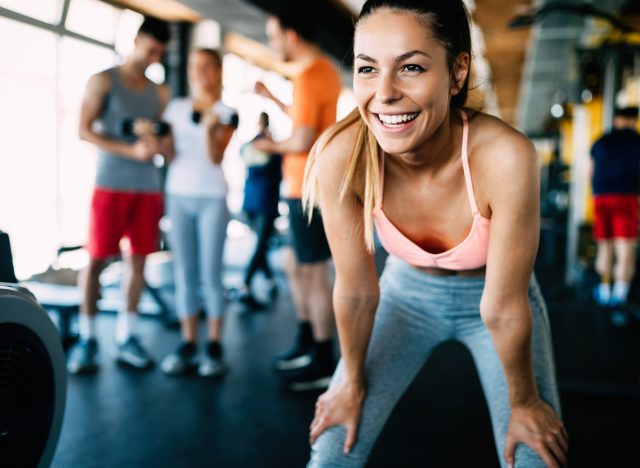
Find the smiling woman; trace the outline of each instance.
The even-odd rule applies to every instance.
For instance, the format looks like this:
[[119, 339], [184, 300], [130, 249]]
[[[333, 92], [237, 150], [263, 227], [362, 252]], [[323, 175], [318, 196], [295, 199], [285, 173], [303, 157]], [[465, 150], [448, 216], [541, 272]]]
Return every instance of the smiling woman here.
[[[354, 42], [354, 92], [358, 109], [321, 136], [306, 167], [305, 201], [309, 208], [317, 203], [321, 208], [336, 270], [334, 305], [343, 359], [328, 391], [319, 398], [311, 428], [312, 455], [309, 467], [363, 466], [389, 414], [435, 347], [446, 339], [456, 339], [468, 347], [476, 363], [492, 419], [495, 442], [502, 466], [542, 467], [566, 465], [567, 436], [562, 423], [545, 305], [532, 272], [539, 232], [538, 173], [535, 150], [526, 137], [496, 118], [464, 108], [468, 88], [471, 51], [468, 16], [462, 1], [369, 0], [364, 5], [356, 26]], [[390, 256], [379, 284], [373, 261], [373, 225]]]

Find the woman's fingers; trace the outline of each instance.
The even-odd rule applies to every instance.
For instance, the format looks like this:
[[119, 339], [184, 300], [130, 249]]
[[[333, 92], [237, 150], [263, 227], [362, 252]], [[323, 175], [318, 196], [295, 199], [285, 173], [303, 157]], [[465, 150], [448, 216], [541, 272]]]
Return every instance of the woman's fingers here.
[[514, 458], [516, 443], [513, 437], [508, 434], [505, 441], [505, 449], [504, 453], [505, 461], [508, 467], [508, 468], [512, 468], [514, 464]]
[[558, 462], [549, 449], [544, 443], [540, 443], [540, 445], [535, 448], [535, 451], [542, 459], [548, 468], [560, 468]]
[[564, 428], [564, 424], [562, 424], [560, 425], [560, 429], [562, 436], [563, 441], [564, 439], [564, 443], [565, 451], [568, 451], [569, 441], [569, 437], [565, 427]]
[[556, 431], [555, 436], [558, 443], [563, 452], [566, 454], [568, 453], [569, 447], [568, 437], [565, 429], [563, 426], [559, 426], [561, 427]]
[[550, 450], [556, 460], [559, 462], [560, 466], [566, 466], [567, 463], [566, 452], [561, 446], [559, 441], [559, 437], [553, 435], [549, 435], [547, 442], [547, 446]]
[[324, 416], [319, 416], [314, 419], [315, 423], [311, 428], [310, 437], [310, 444], [313, 445], [317, 439], [325, 430], [329, 428], [333, 424], [330, 424], [328, 418]]
[[355, 443], [357, 439], [357, 423], [351, 423], [346, 426], [347, 433], [343, 449], [345, 454], [351, 453], [350, 452]]

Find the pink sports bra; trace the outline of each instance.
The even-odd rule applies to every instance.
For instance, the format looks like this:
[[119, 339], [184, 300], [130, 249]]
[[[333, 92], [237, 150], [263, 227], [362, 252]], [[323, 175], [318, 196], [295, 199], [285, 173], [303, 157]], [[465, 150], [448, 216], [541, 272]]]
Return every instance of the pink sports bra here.
[[[404, 235], [385, 215], [381, 203], [374, 211], [374, 221], [380, 242], [389, 254], [399, 257], [412, 265], [424, 267], [433, 267], [451, 270], [470, 270], [479, 268], [486, 265], [489, 240], [490, 219], [483, 217], [478, 210], [474, 195], [467, 154], [468, 128], [467, 115], [462, 111], [463, 125], [463, 135], [461, 155], [467, 192], [473, 217], [471, 228], [467, 236], [462, 242], [450, 249], [441, 253], [433, 254], [426, 251]], [[381, 158], [381, 171], [382, 189], [384, 186], [384, 154]]]

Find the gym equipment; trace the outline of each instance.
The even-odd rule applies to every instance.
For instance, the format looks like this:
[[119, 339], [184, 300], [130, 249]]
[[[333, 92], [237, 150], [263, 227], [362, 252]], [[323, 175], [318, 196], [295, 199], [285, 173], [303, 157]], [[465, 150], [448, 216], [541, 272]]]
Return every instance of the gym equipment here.
[[14, 284], [0, 283], [0, 466], [19, 466], [48, 467], [53, 457], [59, 437], [63, 419], [66, 397], [66, 379], [65, 358], [57, 330], [48, 315], [28, 290]]
[[0, 282], [16, 283], [17, 281], [14, 270], [10, 240], [8, 234], [0, 230]]
[[167, 122], [161, 121], [155, 121], [143, 119], [134, 119], [127, 118], [119, 120], [118, 127], [119, 133], [124, 136], [135, 136], [139, 137], [148, 134], [156, 136], [165, 136], [169, 134], [171, 127]]
[[[239, 124], [239, 118], [237, 113], [233, 112], [223, 112], [218, 115], [219, 120], [218, 120], [221, 125], [225, 125], [230, 126], [237, 128]], [[193, 110], [191, 114], [191, 119], [193, 123], [198, 124], [201, 122], [202, 114], [200, 111]]]

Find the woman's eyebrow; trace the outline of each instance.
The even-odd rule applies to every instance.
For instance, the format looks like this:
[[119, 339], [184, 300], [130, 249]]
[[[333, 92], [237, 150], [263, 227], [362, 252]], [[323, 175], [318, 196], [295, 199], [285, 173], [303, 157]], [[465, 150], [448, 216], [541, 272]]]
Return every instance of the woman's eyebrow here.
[[428, 53], [418, 50], [411, 50], [399, 56], [395, 59], [396, 62], [400, 62], [410, 58], [414, 56], [415, 55], [422, 55], [430, 59], [432, 59], [432, 58]]
[[356, 57], [356, 59], [360, 59], [368, 62], [375, 63], [376, 63], [376, 60], [364, 54], [358, 54]]
[[[433, 59], [428, 53], [418, 50], [413, 50], [406, 52], [395, 58], [394, 62], [401, 62], [410, 58], [416, 55], [422, 55], [430, 59]], [[366, 61], [366, 62], [377, 63], [375, 59], [365, 54], [360, 54], [356, 55], [356, 59], [360, 59]]]

